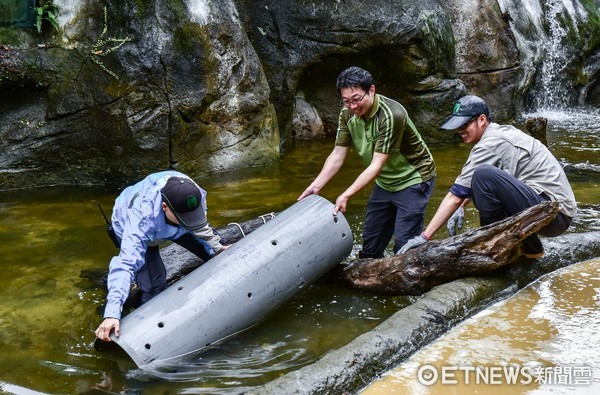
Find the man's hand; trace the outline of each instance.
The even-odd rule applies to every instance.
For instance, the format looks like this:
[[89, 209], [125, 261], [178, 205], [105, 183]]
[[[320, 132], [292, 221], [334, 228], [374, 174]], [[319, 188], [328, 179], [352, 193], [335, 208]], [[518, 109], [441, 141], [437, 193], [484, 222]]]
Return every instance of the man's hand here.
[[347, 205], [349, 198], [344, 195], [340, 195], [336, 200], [335, 206], [333, 211], [333, 215], [337, 215], [339, 211], [340, 212], [345, 213], [346, 211]]
[[95, 332], [96, 336], [101, 340], [108, 342], [111, 342], [110, 335], [111, 331], [114, 329], [115, 334], [117, 337], [120, 336], [120, 323], [119, 319], [113, 318], [106, 318], [100, 325]]
[[222, 252], [231, 247], [231, 245], [221, 245], [220, 249], [216, 252], [216, 255], [220, 254]]
[[465, 216], [464, 209], [461, 205], [448, 220], [447, 223], [447, 227], [449, 236], [455, 236], [458, 232], [458, 230], [462, 229], [464, 224]]
[[299, 201], [303, 199], [305, 197], [312, 194], [318, 195], [319, 194], [320, 188], [317, 188], [314, 184], [310, 184], [306, 189], [297, 199], [297, 201]]
[[409, 250], [415, 248], [424, 244], [428, 242], [430, 240], [421, 234], [409, 240], [395, 255], [399, 255], [403, 254]]

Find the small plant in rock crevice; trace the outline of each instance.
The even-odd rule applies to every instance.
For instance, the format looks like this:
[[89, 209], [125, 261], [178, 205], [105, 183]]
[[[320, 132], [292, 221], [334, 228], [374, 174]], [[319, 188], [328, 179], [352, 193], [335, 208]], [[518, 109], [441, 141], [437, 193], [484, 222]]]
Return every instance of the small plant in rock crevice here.
[[104, 7], [104, 25], [103, 30], [96, 42], [91, 48], [85, 57], [84, 61], [89, 58], [92, 62], [96, 64], [104, 71], [116, 79], [120, 78], [102, 62], [101, 58], [106, 56], [118, 50], [122, 46], [132, 39], [128, 37], [123, 38], [107, 37], [106, 36], [108, 29], [107, 7]]

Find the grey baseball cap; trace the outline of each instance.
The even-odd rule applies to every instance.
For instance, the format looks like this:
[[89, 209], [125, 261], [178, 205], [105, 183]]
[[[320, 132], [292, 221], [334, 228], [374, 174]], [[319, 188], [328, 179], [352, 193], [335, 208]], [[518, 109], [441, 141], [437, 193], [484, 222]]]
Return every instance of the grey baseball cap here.
[[439, 128], [443, 130], [457, 130], [470, 120], [482, 114], [484, 114], [489, 117], [489, 109], [483, 99], [477, 96], [471, 95], [467, 95], [459, 99], [454, 105], [452, 113], [446, 120], [444, 124]]

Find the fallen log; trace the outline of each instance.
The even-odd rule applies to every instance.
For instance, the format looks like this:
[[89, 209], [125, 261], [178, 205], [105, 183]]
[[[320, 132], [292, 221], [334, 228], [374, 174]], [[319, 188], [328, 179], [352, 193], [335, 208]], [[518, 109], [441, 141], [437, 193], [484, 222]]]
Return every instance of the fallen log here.
[[437, 285], [463, 277], [485, 273], [509, 264], [516, 260], [520, 255], [520, 242], [552, 221], [558, 212], [558, 202], [544, 202], [506, 219], [448, 239], [431, 241], [417, 248], [408, 251], [404, 254], [379, 259], [359, 260], [345, 267], [339, 274], [341, 280], [357, 290], [386, 295], [420, 295]]

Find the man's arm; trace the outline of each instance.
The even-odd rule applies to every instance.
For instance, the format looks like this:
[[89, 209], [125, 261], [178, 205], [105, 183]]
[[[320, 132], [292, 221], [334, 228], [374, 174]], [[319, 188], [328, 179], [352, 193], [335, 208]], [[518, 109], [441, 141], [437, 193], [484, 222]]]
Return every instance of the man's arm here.
[[215, 254], [218, 254], [226, 249], [230, 247], [230, 245], [221, 245], [221, 237], [214, 232], [212, 227], [208, 223], [206, 226], [200, 229], [193, 232], [195, 236], [200, 238], [206, 241], [210, 247], [211, 247]]
[[447, 192], [449, 193], [445, 196], [429, 224], [423, 233], [426, 238], [430, 239], [447, 221], [452, 215], [462, 204], [465, 199], [459, 197], [455, 195], [451, 192]]
[[130, 216], [126, 221], [121, 243], [119, 255], [112, 258], [109, 267], [108, 281], [107, 285], [108, 289], [107, 299], [104, 314], [104, 319], [96, 331], [96, 336], [104, 341], [111, 341], [109, 336], [113, 329], [117, 338], [120, 334], [120, 322], [122, 307], [129, 294], [130, 287], [136, 273], [144, 263], [144, 258], [146, 250], [146, 244], [144, 236], [144, 231], [149, 231], [146, 229], [140, 229], [137, 225], [141, 222], [148, 223], [148, 221], [141, 221], [136, 216], [135, 225], [131, 224], [132, 219]]
[[353, 183], [337, 198], [333, 214], [336, 215], [338, 211], [345, 212], [347, 207], [348, 200], [358, 192], [368, 185], [377, 177], [388, 158], [389, 155], [381, 153], [375, 152], [372, 160], [368, 167], [364, 170], [359, 175]]
[[431, 221], [424, 232], [408, 241], [405, 245], [400, 248], [397, 254], [403, 254], [409, 250], [427, 243], [433, 236], [448, 220], [461, 205], [465, 199], [457, 196], [450, 192], [449, 192], [442, 201]]
[[300, 200], [311, 194], [318, 194], [319, 192], [333, 176], [337, 173], [344, 163], [349, 147], [335, 146], [333, 150], [328, 157], [325, 162], [322, 169], [319, 174], [315, 179], [296, 200]]

